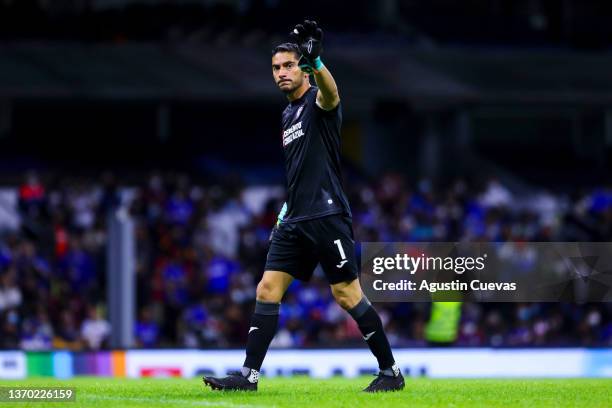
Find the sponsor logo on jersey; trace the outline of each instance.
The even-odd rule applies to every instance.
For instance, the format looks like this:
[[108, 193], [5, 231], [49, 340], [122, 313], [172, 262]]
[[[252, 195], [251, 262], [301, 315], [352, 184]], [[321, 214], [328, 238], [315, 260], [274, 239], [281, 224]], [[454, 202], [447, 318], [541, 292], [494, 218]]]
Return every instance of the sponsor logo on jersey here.
[[300, 137], [304, 136], [304, 132], [302, 128], [302, 120], [284, 131], [283, 134], [283, 146], [285, 147], [292, 142]]

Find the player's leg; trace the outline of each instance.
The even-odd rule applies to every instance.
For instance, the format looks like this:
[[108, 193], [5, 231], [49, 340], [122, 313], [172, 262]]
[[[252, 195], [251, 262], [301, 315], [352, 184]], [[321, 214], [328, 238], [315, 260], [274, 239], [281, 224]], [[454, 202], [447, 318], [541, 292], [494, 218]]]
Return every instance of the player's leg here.
[[283, 295], [294, 278], [308, 280], [317, 264], [311, 248], [303, 240], [298, 227], [294, 224], [281, 224], [273, 232], [266, 262], [265, 271], [263, 276], [257, 287], [255, 310], [251, 320], [248, 336], [245, 361], [241, 372], [233, 373], [224, 378], [204, 377], [204, 383], [218, 390], [256, 390], [260, 369], [270, 343], [276, 332], [278, 323], [280, 304]]
[[364, 391], [372, 392], [401, 390], [404, 386], [404, 379], [399, 369], [395, 363], [391, 348], [383, 327], [382, 322], [378, 314], [369, 301], [363, 294], [358, 278], [348, 282], [342, 282], [331, 285], [332, 293], [338, 304], [349, 313], [356, 322], [368, 346], [378, 361], [380, 371], [378, 376]]
[[242, 370], [242, 374], [246, 376], [257, 376], [260, 369], [270, 344], [277, 330], [281, 300], [288, 287], [294, 279], [290, 274], [279, 271], [265, 271], [261, 280], [257, 286], [255, 310], [251, 320], [248, 336], [246, 351], [246, 358]]
[[246, 351], [246, 359], [240, 372], [231, 372], [228, 376], [221, 378], [209, 376], [204, 377], [204, 383], [214, 390], [256, 391], [259, 378], [259, 372], [270, 344], [277, 330], [279, 315], [280, 303], [285, 292], [294, 278], [288, 273], [268, 270], [264, 272], [263, 276], [256, 288], [256, 303], [249, 330]]
[[309, 236], [316, 241], [316, 248], [318, 256], [331, 287], [332, 293], [338, 304], [350, 314], [357, 323], [370, 349], [378, 361], [380, 372], [379, 376], [365, 391], [387, 391], [400, 389], [404, 388], [404, 380], [395, 363], [389, 342], [383, 328], [379, 315], [362, 292], [358, 278], [358, 269], [354, 245], [352, 226], [350, 218], [337, 215], [315, 220], [309, 224]]
[[358, 278], [350, 282], [342, 282], [331, 286], [332, 293], [338, 304], [350, 314], [352, 318], [356, 321], [365, 341], [378, 361], [380, 370], [392, 376], [393, 372], [392, 367], [395, 363], [389, 342], [384, 332], [382, 322], [378, 314], [369, 301], [362, 292]]

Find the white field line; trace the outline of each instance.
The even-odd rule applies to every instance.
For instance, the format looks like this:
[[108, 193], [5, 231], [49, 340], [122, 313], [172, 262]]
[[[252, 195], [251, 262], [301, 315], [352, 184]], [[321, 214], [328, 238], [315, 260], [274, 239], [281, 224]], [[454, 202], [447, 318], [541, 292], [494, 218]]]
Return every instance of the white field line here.
[[82, 395], [77, 397], [80, 401], [85, 400], [100, 400], [123, 401], [155, 403], [162, 403], [160, 404], [168, 403], [186, 405], [195, 406], [216, 407], [239, 408], [276, 408], [273, 406], [266, 406], [247, 404], [239, 404], [223, 401], [208, 401], [204, 400], [198, 401], [192, 401], [180, 399], [172, 399], [160, 398], [160, 399], [144, 397], [126, 397], [106, 396], [88, 395], [84, 397]]

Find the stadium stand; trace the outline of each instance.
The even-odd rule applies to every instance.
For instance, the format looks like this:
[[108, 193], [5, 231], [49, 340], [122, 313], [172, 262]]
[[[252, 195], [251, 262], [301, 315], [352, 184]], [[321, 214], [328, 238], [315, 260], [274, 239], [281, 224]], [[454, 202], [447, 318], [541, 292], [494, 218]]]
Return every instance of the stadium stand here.
[[[248, 327], [246, 319], [254, 305], [254, 286], [262, 272], [270, 230], [282, 201], [281, 187], [197, 184], [183, 174], [152, 174], [148, 179], [131, 186], [120, 185], [109, 172], [94, 181], [67, 177], [43, 183], [33, 171], [21, 186], [3, 188], [2, 195], [15, 197], [12, 208], [7, 208], [0, 232], [0, 348], [35, 350], [66, 348], [75, 350], [105, 348], [109, 326], [105, 318], [105, 225], [108, 212], [119, 205], [129, 205], [136, 221], [138, 321], [134, 329], [139, 347], [238, 347], [244, 342]], [[609, 240], [612, 236], [612, 192], [606, 188], [591, 189], [574, 198], [542, 192], [533, 196], [519, 196], [494, 179], [471, 184], [459, 179], [447, 186], [435, 186], [426, 180], [410, 186], [401, 175], [390, 173], [371, 183], [350, 185], [357, 241], [496, 241]], [[500, 304], [465, 304], [456, 345], [507, 347], [534, 346], [608, 346], [612, 344], [611, 307], [607, 303], [581, 305], [560, 303]], [[293, 284], [281, 308], [281, 328], [273, 343], [274, 347], [334, 347], [362, 344], [359, 330], [335, 303], [321, 273], [316, 273], [310, 285]], [[430, 307], [422, 303], [378, 304], [393, 346], [425, 346], [424, 329]]]

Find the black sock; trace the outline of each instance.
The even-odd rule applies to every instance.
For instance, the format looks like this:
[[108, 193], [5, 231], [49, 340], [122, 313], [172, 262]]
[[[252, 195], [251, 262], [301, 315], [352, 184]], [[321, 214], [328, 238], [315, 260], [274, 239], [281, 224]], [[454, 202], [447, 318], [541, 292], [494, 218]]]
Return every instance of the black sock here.
[[376, 311], [371, 305], [367, 298], [363, 296], [360, 302], [354, 307], [348, 311], [357, 323], [360, 330], [370, 349], [378, 361], [380, 370], [385, 372], [391, 369], [395, 363], [389, 342], [384, 331], [381, 319]]
[[259, 371], [264, 359], [269, 346], [276, 332], [278, 323], [279, 315], [280, 303], [272, 303], [256, 301], [255, 311], [252, 317], [248, 336], [246, 352], [246, 358], [244, 364], [245, 367]]

